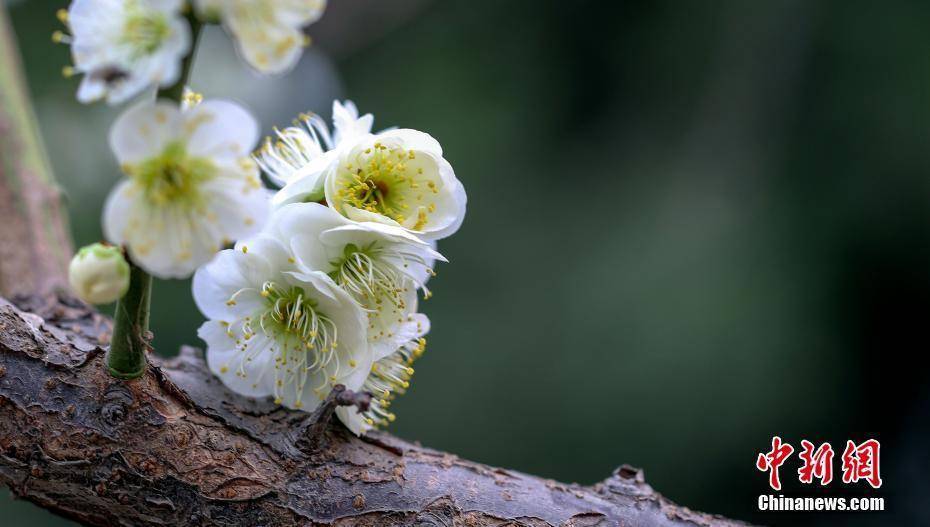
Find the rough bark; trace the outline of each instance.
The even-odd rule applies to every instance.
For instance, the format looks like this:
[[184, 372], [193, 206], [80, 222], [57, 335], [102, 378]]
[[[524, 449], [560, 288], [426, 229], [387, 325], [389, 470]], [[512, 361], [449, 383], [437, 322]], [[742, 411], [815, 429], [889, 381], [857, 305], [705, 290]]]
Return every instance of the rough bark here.
[[14, 37], [4, 8], [0, 5], [0, 223], [0, 294], [10, 295], [48, 291], [67, 284], [64, 271], [72, 252], [62, 201], [62, 193], [55, 183], [40, 137], [26, 89]]
[[178, 358], [151, 365], [143, 378], [124, 383], [108, 377], [101, 343], [106, 341], [110, 322], [74, 300], [32, 297], [0, 304], [0, 481], [18, 495], [54, 512], [89, 525], [174, 525], [501, 526], [629, 526], [744, 525], [674, 505], [647, 486], [640, 471], [624, 465], [595, 486], [569, 485], [471, 462], [381, 433], [358, 439], [330, 418], [333, 400], [326, 410], [313, 415], [285, 410], [269, 402], [242, 398], [228, 391], [209, 374], [198, 352], [188, 347]]

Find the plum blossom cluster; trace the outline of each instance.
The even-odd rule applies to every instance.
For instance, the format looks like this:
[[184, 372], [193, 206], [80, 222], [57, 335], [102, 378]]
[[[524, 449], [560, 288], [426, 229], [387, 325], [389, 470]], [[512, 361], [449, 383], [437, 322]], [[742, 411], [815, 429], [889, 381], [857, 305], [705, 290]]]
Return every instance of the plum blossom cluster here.
[[436, 261], [445, 261], [433, 241], [453, 234], [463, 222], [466, 203], [465, 192], [436, 140], [424, 133], [401, 128], [372, 134], [372, 115], [359, 116], [353, 104], [334, 102], [332, 134], [321, 117], [302, 115], [304, 125], [277, 131], [254, 156], [258, 164], [281, 189], [269, 200], [274, 209], [264, 229], [223, 252], [195, 273], [193, 287], [195, 302], [209, 319], [200, 330], [211, 370], [233, 391], [255, 397], [273, 397], [276, 402], [290, 408], [313, 410], [337, 384], [373, 394], [370, 409], [339, 408], [336, 415], [357, 435], [394, 420], [390, 402], [409, 387], [414, 361], [424, 353], [430, 320], [419, 311], [419, 296], [430, 297], [427, 285]]
[[52, 40], [70, 45], [74, 65], [64, 68], [65, 76], [82, 75], [76, 98], [84, 104], [101, 100], [118, 105], [153, 87], [168, 95], [156, 101], [143, 100], [123, 113], [111, 128], [110, 145], [124, 175], [105, 204], [103, 228], [107, 241], [125, 248], [133, 263], [159, 278], [186, 278], [222, 248], [240, 238], [255, 234], [268, 219], [270, 194], [260, 183], [260, 170], [250, 156], [259, 139], [259, 125], [249, 112], [232, 101], [212, 100], [204, 102], [194, 93], [179, 98], [192, 62], [195, 37], [203, 24], [219, 23], [231, 34], [243, 59], [261, 73], [282, 73], [295, 66], [309, 40], [303, 30], [322, 16], [327, 0], [74, 0], [57, 14], [67, 31], [55, 31]]
[[[436, 241], [456, 233], [465, 217], [466, 195], [439, 143], [428, 134], [404, 128], [372, 133], [373, 116], [360, 115], [352, 102], [334, 102], [332, 129], [319, 115], [305, 114], [259, 146], [259, 123], [246, 109], [231, 100], [207, 99], [185, 88], [197, 34], [202, 23], [220, 23], [233, 36], [242, 58], [259, 71], [278, 74], [294, 66], [308, 40], [301, 29], [321, 17], [326, 0], [115, 0], [76, 0], [58, 16], [71, 33], [56, 32], [54, 40], [70, 43], [75, 65], [67, 72], [84, 74], [77, 99], [121, 103], [154, 86], [160, 96], [136, 103], [120, 115], [111, 128], [109, 144], [124, 176], [110, 193], [103, 210], [103, 229], [109, 244], [85, 248], [74, 259], [71, 270], [72, 287], [85, 300], [96, 303], [119, 301], [108, 363], [115, 377], [130, 379], [143, 373], [150, 276], [167, 279], [193, 278], [193, 300], [207, 319], [198, 332], [207, 344], [207, 364], [229, 389], [251, 397], [268, 397], [288, 408], [313, 411], [337, 385], [373, 395], [369, 408], [338, 408], [337, 415], [357, 435], [394, 420], [390, 402], [409, 388], [414, 361], [424, 353], [430, 321], [419, 309], [419, 299], [432, 296], [427, 286], [437, 262], [446, 260], [436, 249]], [[277, 189], [265, 188], [261, 172]]]
[[73, 0], [69, 8], [60, 10], [58, 16], [67, 31], [55, 31], [53, 41], [70, 44], [74, 64], [63, 69], [65, 76], [84, 75], [77, 93], [78, 101], [86, 103], [102, 100], [115, 105], [128, 100], [150, 87], [166, 88], [175, 84], [181, 77], [184, 59], [192, 54], [192, 24], [220, 23], [232, 37], [242, 59], [259, 72], [270, 74], [284, 73], [296, 64], [310, 39], [302, 30], [323, 16], [327, 0], [191, 0], [191, 4], [184, 0]]

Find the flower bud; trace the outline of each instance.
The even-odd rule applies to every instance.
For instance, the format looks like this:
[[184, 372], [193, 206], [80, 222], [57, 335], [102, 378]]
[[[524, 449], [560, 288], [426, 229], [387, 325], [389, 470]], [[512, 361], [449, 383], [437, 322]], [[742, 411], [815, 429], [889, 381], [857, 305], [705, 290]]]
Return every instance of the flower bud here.
[[69, 268], [69, 279], [71, 286], [78, 296], [90, 304], [106, 304], [120, 299], [126, 292], [129, 286], [130, 270], [121, 250], [117, 247], [96, 243], [81, 248], [71, 261]]

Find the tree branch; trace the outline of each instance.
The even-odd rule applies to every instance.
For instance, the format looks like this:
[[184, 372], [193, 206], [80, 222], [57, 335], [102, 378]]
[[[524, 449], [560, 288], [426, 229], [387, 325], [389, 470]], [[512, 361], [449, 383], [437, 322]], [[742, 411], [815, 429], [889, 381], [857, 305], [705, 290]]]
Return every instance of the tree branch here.
[[0, 221], [0, 294], [9, 295], [35, 293], [67, 286], [65, 270], [72, 253], [70, 238], [62, 202], [62, 193], [55, 183], [38, 130], [27, 92], [14, 36], [4, 7], [0, 6]]
[[[0, 481], [17, 495], [57, 513], [89, 525], [268, 525], [407, 526], [417, 525], [520, 526], [728, 526], [744, 524], [680, 508], [652, 490], [639, 470], [624, 465], [605, 480], [591, 487], [570, 485], [472, 462], [379, 433], [359, 439], [337, 423], [330, 423], [331, 408], [312, 414], [286, 410], [267, 401], [246, 399], [229, 392], [209, 373], [199, 353], [187, 347], [178, 358], [150, 365], [144, 377], [126, 383], [108, 376], [101, 343], [108, 339], [109, 321], [74, 300], [31, 297], [20, 302], [19, 308], [0, 300]], [[342, 392], [331, 397], [329, 405], [363, 403]]]

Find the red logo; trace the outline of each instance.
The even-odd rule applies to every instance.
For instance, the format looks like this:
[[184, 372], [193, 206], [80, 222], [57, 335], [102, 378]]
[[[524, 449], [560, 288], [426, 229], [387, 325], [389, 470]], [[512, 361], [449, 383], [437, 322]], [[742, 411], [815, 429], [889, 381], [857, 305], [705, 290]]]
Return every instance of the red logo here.
[[880, 443], [876, 440], [870, 439], [857, 446], [853, 441], [849, 440], [842, 456], [843, 464], [843, 472], [842, 479], [844, 483], [855, 483], [864, 478], [873, 488], [878, 488], [883, 484], [880, 476], [879, 459]]
[[794, 451], [794, 448], [788, 444], [782, 444], [782, 439], [778, 436], [774, 436], [772, 440], [772, 450], [765, 454], [759, 453], [756, 464], [757, 469], [764, 472], [769, 470], [769, 483], [772, 489], [777, 490], [781, 490], [781, 485], [779, 477], [779, 468]]
[[833, 477], [833, 465], [832, 465], [834, 453], [832, 447], [829, 443], [822, 443], [815, 452], [813, 443], [803, 439], [801, 443], [803, 451], [798, 455], [802, 460], [804, 464], [798, 471], [799, 477], [799, 482], [807, 484], [811, 484], [814, 478], [818, 478], [821, 485], [827, 485], [832, 481]]
[[[880, 442], [874, 439], [869, 439], [857, 445], [849, 439], [842, 455], [842, 480], [844, 484], [854, 484], [863, 479], [876, 489], [882, 485], [880, 473]], [[801, 440], [802, 449], [798, 456], [802, 462], [797, 471], [799, 481], [803, 484], [812, 484], [816, 478], [823, 487], [833, 482], [833, 471], [834, 451], [830, 443], [822, 443], [817, 447], [809, 440]], [[794, 446], [783, 442], [779, 436], [773, 436], [772, 447], [769, 452], [757, 454], [756, 467], [760, 471], [769, 473], [769, 484], [772, 489], [777, 491], [781, 490], [781, 482], [778, 470], [795, 451]]]

